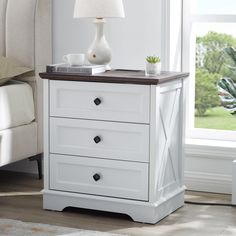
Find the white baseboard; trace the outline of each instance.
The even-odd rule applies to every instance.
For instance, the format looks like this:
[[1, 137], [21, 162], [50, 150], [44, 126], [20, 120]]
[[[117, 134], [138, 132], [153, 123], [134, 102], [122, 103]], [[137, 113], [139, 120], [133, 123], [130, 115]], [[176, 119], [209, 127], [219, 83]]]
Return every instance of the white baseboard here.
[[212, 145], [204, 141], [197, 143], [190, 143], [186, 145], [185, 171], [185, 184], [189, 190], [202, 191], [210, 192], [232, 194], [232, 162], [236, 157], [236, 148], [234, 142], [234, 145], [222, 142], [222, 147], [219, 142]]
[[187, 188], [187, 190], [201, 191], [219, 193], [224, 193], [231, 194], [232, 190], [231, 185], [232, 187], [232, 179], [231, 175], [227, 175], [211, 173], [197, 172], [189, 171], [185, 171], [185, 184]]

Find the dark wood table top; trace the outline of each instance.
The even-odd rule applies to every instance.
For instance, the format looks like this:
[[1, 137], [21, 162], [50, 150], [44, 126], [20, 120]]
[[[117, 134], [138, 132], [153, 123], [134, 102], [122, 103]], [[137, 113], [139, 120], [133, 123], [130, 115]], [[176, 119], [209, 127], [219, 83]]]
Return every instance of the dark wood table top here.
[[179, 79], [188, 77], [190, 73], [178, 72], [170, 72], [162, 71], [160, 75], [154, 76], [145, 76], [145, 72], [140, 70], [122, 70], [120, 69], [116, 70], [106, 71], [106, 72], [93, 75], [87, 75], [71, 73], [41, 73], [39, 74], [42, 79], [56, 80], [73, 81], [93, 82], [112, 83], [132, 84], [153, 85], [161, 84], [163, 83]]

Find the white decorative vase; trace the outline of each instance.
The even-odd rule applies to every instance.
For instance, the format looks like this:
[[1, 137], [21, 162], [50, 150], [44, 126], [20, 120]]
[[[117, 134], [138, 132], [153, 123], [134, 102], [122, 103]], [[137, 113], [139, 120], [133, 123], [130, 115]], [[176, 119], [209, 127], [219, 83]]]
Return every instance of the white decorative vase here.
[[101, 64], [105, 65], [109, 63], [111, 60], [111, 54], [112, 56], [111, 50], [106, 40], [104, 33], [104, 26], [105, 20], [103, 19], [97, 19], [93, 22], [96, 26], [96, 33], [95, 38], [92, 44], [88, 50], [87, 57], [88, 61], [92, 64]]
[[146, 68], [145, 75], [148, 76], [153, 76], [160, 75], [161, 71], [161, 62], [155, 63], [151, 63], [147, 62], [146, 64]]

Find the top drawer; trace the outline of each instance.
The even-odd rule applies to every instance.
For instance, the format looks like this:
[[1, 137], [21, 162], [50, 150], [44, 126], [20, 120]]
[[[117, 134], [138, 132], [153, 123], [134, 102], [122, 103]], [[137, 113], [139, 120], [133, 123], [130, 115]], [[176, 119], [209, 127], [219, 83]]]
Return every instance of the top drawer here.
[[98, 83], [80, 82], [66, 81], [50, 81], [50, 116], [54, 116], [76, 118], [90, 119], [103, 120], [118, 121], [142, 123], [149, 123], [149, 111], [150, 107], [149, 103], [150, 95], [150, 87], [145, 85], [134, 85], [120, 84]]

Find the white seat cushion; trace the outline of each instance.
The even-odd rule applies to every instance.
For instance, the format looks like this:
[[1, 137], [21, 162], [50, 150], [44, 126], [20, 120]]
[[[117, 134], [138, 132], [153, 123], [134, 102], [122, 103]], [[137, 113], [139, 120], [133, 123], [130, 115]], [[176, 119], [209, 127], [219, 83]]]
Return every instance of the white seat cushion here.
[[18, 82], [12, 82], [8, 84], [0, 87], [0, 130], [2, 130], [27, 124], [31, 123], [35, 118], [34, 106], [33, 97], [33, 92], [31, 86], [26, 83]]

